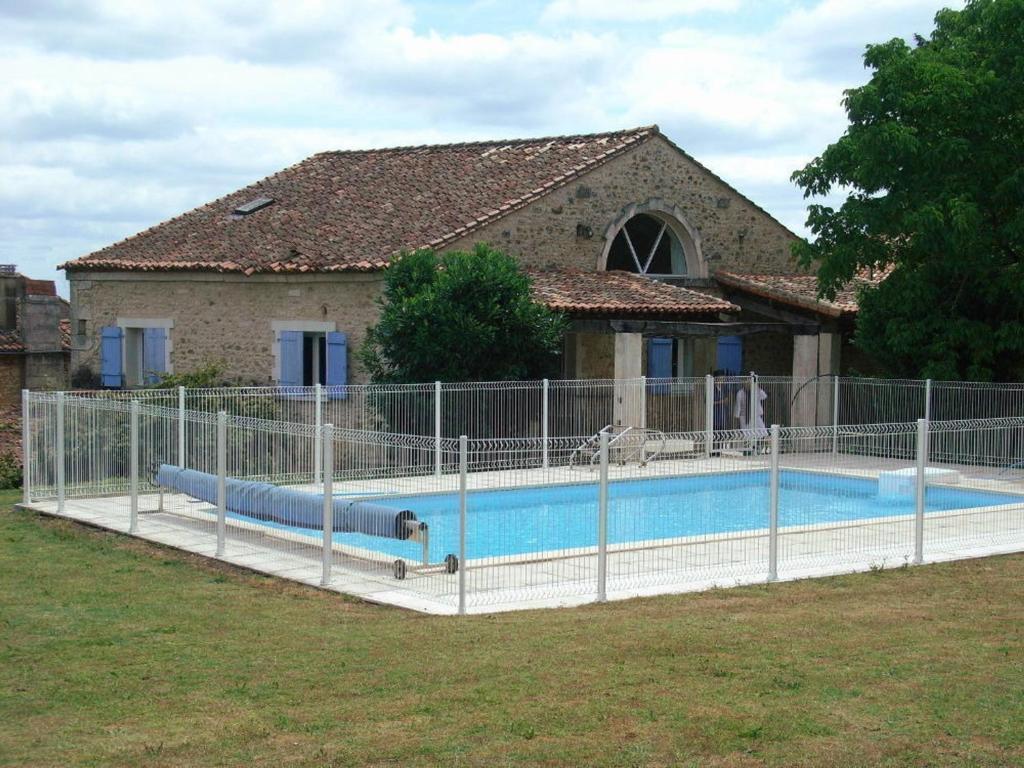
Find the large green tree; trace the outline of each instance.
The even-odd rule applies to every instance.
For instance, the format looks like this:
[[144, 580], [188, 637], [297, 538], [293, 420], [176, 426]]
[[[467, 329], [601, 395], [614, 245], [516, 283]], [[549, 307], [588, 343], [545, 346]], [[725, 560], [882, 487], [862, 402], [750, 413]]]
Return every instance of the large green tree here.
[[895, 264], [891, 277], [861, 294], [855, 342], [895, 375], [989, 380], [1024, 379], [1024, 275], [1021, 260], [1024, 249], [1024, 0], [972, 0], [962, 11], [942, 10], [937, 14], [935, 32], [909, 46], [901, 39], [867, 47], [864, 62], [874, 72], [866, 85], [846, 91], [844, 103], [850, 124], [843, 136], [792, 177], [809, 197], [844, 191], [849, 195], [839, 209], [819, 204], [809, 206], [808, 225], [816, 239], [796, 245], [796, 253], [806, 265], [817, 264], [821, 294], [829, 298], [861, 269]]
[[532, 300], [529, 280], [512, 257], [480, 243], [470, 252], [452, 251], [440, 255], [425, 249], [403, 254], [394, 260], [386, 271], [380, 321], [370, 329], [360, 357], [375, 382], [400, 382], [517, 380], [547, 377], [556, 371], [564, 330], [564, 318]]

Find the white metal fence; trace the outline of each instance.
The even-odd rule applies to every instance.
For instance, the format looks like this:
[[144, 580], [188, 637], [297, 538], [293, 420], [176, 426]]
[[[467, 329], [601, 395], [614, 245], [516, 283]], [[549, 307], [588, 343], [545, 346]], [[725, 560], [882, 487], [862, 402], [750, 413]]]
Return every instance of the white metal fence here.
[[946, 421], [1024, 415], [1024, 383], [1001, 384], [821, 376], [805, 380], [751, 376], [608, 380], [604, 379], [373, 385], [74, 391], [67, 396], [115, 401], [133, 400], [183, 411], [216, 412], [317, 426], [328, 423], [339, 427], [452, 439], [464, 434], [472, 439], [579, 436], [593, 434], [610, 423], [672, 432], [744, 428], [757, 423], [807, 427], [909, 422], [921, 418]]
[[[556, 382], [500, 387], [426, 385], [349, 391], [344, 400], [322, 390], [146, 390], [129, 393], [24, 393], [25, 503], [287, 577], [423, 609], [457, 612], [566, 602], [910, 563], [1024, 548], [1024, 427], [1019, 388], [857, 380], [804, 385], [746, 377], [714, 381]], [[815, 405], [840, 402], [840, 417], [827, 426], [763, 426], [760, 419], [734, 430], [723, 424], [740, 391], [760, 397], [766, 410], [789, 410], [809, 391]], [[383, 536], [335, 528], [336, 498], [410, 510], [419, 522], [409, 536]], [[273, 515], [262, 518], [230, 506], [226, 488], [238, 480], [296, 492], [273, 499]], [[623, 424], [606, 430], [609, 413], [645, 402], [647, 416], [659, 396], [677, 430]], [[862, 408], [881, 415], [883, 404], [910, 417], [890, 423], [846, 423], [841, 414]], [[207, 479], [172, 488], [155, 481], [162, 464], [196, 471]], [[509, 430], [514, 436], [450, 436], [445, 425], [476, 425], [482, 431]], [[920, 419], [915, 408], [938, 414], [983, 411], [992, 418]], [[384, 427], [418, 425], [426, 412], [430, 417], [421, 431], [397, 432]], [[309, 500], [327, 499], [310, 524]]]

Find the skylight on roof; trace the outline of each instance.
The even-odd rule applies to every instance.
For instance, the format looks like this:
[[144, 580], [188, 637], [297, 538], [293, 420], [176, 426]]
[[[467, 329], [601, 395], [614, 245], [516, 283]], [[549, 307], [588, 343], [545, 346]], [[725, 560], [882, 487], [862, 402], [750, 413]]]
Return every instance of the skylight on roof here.
[[238, 216], [247, 216], [272, 204], [275, 199], [268, 197], [259, 197], [235, 208], [233, 213]]

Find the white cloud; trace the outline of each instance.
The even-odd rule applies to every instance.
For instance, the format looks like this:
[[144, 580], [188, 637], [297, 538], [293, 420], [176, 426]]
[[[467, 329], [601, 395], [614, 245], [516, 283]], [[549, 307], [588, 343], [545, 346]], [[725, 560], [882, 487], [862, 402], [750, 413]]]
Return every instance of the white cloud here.
[[812, 152], [800, 154], [774, 154], [762, 157], [733, 154], [709, 154], [701, 157], [700, 161], [741, 189], [756, 185], [765, 186], [785, 184], [794, 170], [806, 164], [813, 156]]
[[[510, 31], [497, 27], [458, 33], [418, 28], [412, 6], [399, 0], [369, 3], [271, 0], [255, 10], [250, 0], [180, 0], [174, 4], [102, 0], [91, 3], [38, 0], [0, 4], [0, 66], [7, 75], [0, 85], [0, 259], [31, 260], [35, 275], [53, 275], [53, 266], [156, 223], [322, 150], [604, 130], [657, 122], [671, 138], [793, 227], [804, 205], [787, 177], [845, 128], [840, 91], [864, 79], [859, 57], [864, 43], [928, 29], [934, 0], [850, 3], [831, 0], [778, 13], [760, 29], [744, 29], [739, 0], [640, 0], [627, 4], [580, 0], [552, 0], [542, 14], [548, 22], [586, 18], [593, 25], [547, 25]], [[699, 25], [713, 14], [714, 29]]]
[[115, 60], [169, 59], [190, 55], [211, 55], [228, 59], [281, 62], [329, 58], [355, 40], [370, 37], [398, 25], [408, 25], [414, 19], [411, 9], [400, 0], [375, 0], [371, 4], [357, 0], [265, 0], [256, 6], [249, 0], [177, 0], [172, 3], [129, 0], [95, 0], [91, 2], [62, 2], [58, 0], [30, 0], [23, 4], [0, 4], [0, 40], [47, 49]]
[[567, 20], [608, 21], [637, 23], [691, 15], [707, 11], [721, 13], [732, 12], [741, 6], [740, 0], [632, 0], [632, 2], [622, 2], [618, 0], [554, 0], [544, 8], [541, 18], [543, 22], [548, 23]]

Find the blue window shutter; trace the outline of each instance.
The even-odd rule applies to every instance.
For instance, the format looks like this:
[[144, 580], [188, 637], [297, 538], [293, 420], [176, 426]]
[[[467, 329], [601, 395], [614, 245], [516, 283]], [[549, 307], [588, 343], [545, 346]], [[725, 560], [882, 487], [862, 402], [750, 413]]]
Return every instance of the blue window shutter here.
[[[648, 378], [663, 379], [672, 377], [673, 338], [650, 338], [648, 342]], [[651, 384], [650, 391], [654, 394], [665, 394], [669, 392], [671, 386], [665, 383]]]
[[303, 380], [303, 333], [299, 331], [281, 331], [279, 335], [280, 357], [280, 372], [279, 385], [284, 386], [302, 386]]
[[115, 326], [101, 327], [101, 382], [103, 387], [120, 388], [123, 384], [122, 341], [123, 332], [122, 328]]
[[344, 399], [347, 394], [346, 389], [343, 385], [347, 384], [347, 334], [339, 332], [328, 332], [326, 336], [326, 363], [327, 367], [325, 383], [329, 387], [327, 396], [331, 399]]
[[157, 383], [166, 371], [166, 346], [167, 332], [165, 328], [144, 328], [143, 333], [143, 374], [145, 382], [149, 384]]
[[740, 375], [742, 370], [743, 350], [743, 341], [741, 336], [719, 336], [717, 344], [716, 367], [729, 375]]

